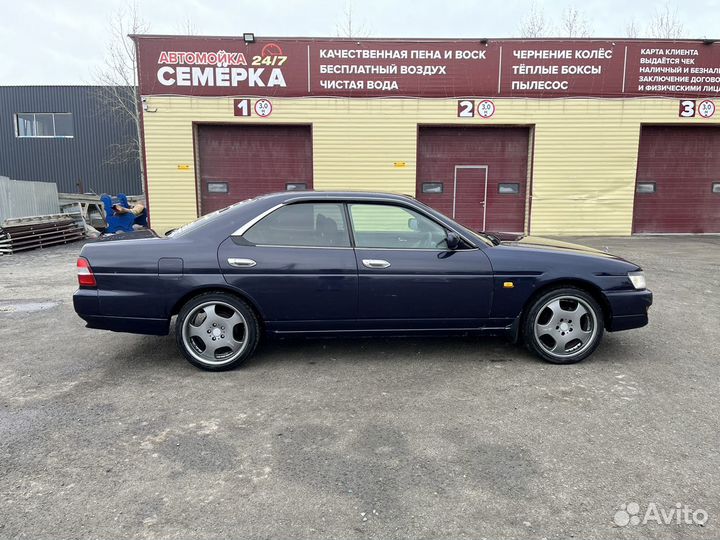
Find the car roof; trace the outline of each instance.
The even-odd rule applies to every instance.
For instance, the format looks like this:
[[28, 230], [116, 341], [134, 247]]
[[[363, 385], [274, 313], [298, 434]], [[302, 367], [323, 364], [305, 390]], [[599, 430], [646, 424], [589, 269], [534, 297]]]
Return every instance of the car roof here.
[[409, 196], [392, 193], [380, 192], [358, 191], [321, 191], [309, 190], [305, 191], [288, 191], [268, 194], [259, 198], [279, 203], [281, 202], [288, 203], [303, 200], [321, 200], [325, 199], [340, 200], [355, 200], [392, 201], [413, 202], [416, 200]]

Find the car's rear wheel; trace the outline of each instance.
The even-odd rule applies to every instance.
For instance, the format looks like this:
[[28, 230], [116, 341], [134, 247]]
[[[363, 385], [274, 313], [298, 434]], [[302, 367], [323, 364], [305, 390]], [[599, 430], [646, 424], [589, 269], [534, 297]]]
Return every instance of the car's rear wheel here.
[[524, 337], [527, 348], [543, 359], [554, 364], [570, 364], [578, 362], [590, 356], [600, 343], [604, 329], [602, 309], [594, 298], [586, 292], [575, 287], [562, 287], [553, 289], [538, 297], [531, 305], [524, 322]]
[[258, 320], [252, 309], [242, 300], [230, 294], [218, 292], [210, 292], [198, 295], [187, 302], [178, 313], [176, 324], [176, 340], [179, 348], [188, 361], [200, 368], [213, 371], [220, 371], [235, 368], [250, 356], [256, 348], [260, 334]]

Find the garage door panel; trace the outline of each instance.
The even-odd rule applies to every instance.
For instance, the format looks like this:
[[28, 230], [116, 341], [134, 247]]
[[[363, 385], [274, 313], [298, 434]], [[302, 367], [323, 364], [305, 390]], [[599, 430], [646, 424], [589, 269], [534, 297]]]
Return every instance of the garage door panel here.
[[[198, 135], [200, 210], [202, 215], [245, 199], [273, 192], [285, 190], [288, 186], [312, 189], [312, 138], [310, 126], [294, 126], [272, 125], [263, 126], [247, 125], [199, 125]], [[222, 183], [226, 184], [226, 192], [222, 192]]]
[[[633, 217], [633, 233], [709, 233], [720, 232], [720, 194], [712, 193], [712, 186], [720, 177], [720, 128], [693, 126], [644, 126], [641, 133]], [[654, 185], [654, 192], [643, 192], [639, 187]]]
[[453, 188], [455, 197], [455, 202], [452, 217], [456, 219], [462, 218], [464, 225], [473, 229], [479, 230], [485, 228], [485, 219], [487, 175], [487, 165], [460, 165], [455, 167]]
[[[456, 219], [461, 223], [474, 229], [483, 228], [483, 211], [485, 211], [485, 230], [520, 232], [524, 231], [529, 147], [529, 128], [482, 127], [420, 127], [418, 138], [418, 161], [416, 195], [419, 200], [448, 215], [452, 215], [456, 167], [469, 166], [483, 166], [487, 168], [487, 186], [474, 185], [473, 175], [464, 175], [464, 181], [470, 185], [458, 187], [455, 201]], [[427, 193], [422, 188], [429, 183], [440, 183], [443, 187], [442, 193]], [[516, 184], [518, 189], [516, 193], [499, 193], [500, 184]], [[477, 197], [477, 189], [482, 189], [483, 197]], [[485, 208], [480, 204], [485, 200]]]

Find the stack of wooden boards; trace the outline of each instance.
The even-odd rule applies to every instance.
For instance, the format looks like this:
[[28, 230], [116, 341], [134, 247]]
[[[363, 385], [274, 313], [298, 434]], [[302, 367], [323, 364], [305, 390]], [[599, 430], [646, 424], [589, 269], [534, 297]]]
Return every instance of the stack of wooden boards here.
[[72, 216], [65, 214], [55, 214], [51, 215], [9, 219], [3, 222], [0, 232], [0, 254], [4, 255], [32, 249], [73, 242], [85, 238], [84, 229], [76, 223]]

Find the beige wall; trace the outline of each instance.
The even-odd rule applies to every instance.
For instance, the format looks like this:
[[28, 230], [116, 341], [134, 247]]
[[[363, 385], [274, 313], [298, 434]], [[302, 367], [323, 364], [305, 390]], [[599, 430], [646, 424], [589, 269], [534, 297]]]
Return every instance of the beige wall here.
[[[313, 126], [314, 187], [319, 190], [346, 189], [389, 191], [415, 195], [417, 124], [490, 125], [533, 125], [535, 130], [533, 158], [530, 229], [533, 234], [558, 235], [627, 235], [631, 233], [633, 197], [640, 128], [642, 123], [671, 123], [708, 124], [719, 119], [678, 119], [678, 99], [495, 99], [496, 113], [491, 119], [457, 119], [457, 100], [390, 98], [382, 99], [274, 98], [272, 115], [266, 119], [233, 117], [233, 98], [151, 97], [144, 118], [149, 200], [152, 225], [159, 233], [193, 219], [197, 213], [193, 122], [305, 123]], [[406, 162], [404, 169], [395, 167], [394, 162]]]

